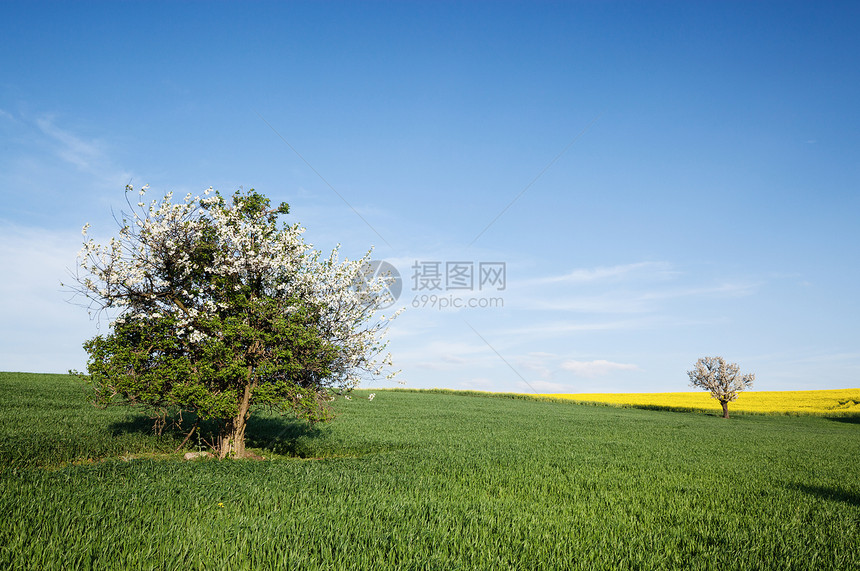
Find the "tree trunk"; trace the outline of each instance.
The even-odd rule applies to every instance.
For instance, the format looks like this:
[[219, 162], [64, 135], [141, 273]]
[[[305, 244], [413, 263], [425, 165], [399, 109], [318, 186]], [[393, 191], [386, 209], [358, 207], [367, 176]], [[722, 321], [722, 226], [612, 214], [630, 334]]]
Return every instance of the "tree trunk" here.
[[722, 406], [723, 412], [723, 416], [721, 417], [727, 419], [729, 418], [728, 405], [728, 401], [720, 401]]
[[253, 384], [249, 379], [249, 383], [245, 385], [242, 401], [235, 417], [226, 422], [219, 438], [218, 449], [218, 456], [221, 460], [229, 455], [235, 458], [240, 458], [245, 456], [245, 431], [250, 409], [250, 402], [253, 391]]

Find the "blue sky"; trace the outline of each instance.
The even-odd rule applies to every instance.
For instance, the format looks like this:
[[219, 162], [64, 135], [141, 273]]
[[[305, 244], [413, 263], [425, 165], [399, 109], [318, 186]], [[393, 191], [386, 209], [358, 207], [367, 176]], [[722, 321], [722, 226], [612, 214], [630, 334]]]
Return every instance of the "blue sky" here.
[[[292, 207], [291, 218], [308, 227], [307, 239], [324, 252], [340, 242], [344, 253], [355, 257], [374, 245], [374, 258], [394, 263], [405, 282], [399, 305], [409, 308], [390, 328], [391, 349], [406, 386], [529, 392], [689, 391], [685, 373], [701, 355], [722, 355], [757, 375], [757, 390], [860, 387], [860, 307], [857, 300], [860, 260], [860, 38], [856, 33], [860, 7], [854, 2], [586, 2], [563, 3], [337, 3], [75, 3], [3, 2], [0, 7], [0, 255], [5, 279], [0, 282], [0, 370], [58, 372], [86, 366], [81, 343], [106, 327], [69, 302], [60, 285], [80, 245], [80, 227], [90, 221], [93, 235], [108, 238], [115, 230], [110, 211], [122, 209], [126, 183], [179, 193], [252, 187]], [[480, 263], [505, 263], [505, 283], [479, 285]], [[441, 269], [440, 289], [416, 289], [416, 261], [424, 278], [431, 267]], [[473, 270], [474, 290], [457, 289], [448, 265]], [[439, 308], [441, 303], [492, 307]]]

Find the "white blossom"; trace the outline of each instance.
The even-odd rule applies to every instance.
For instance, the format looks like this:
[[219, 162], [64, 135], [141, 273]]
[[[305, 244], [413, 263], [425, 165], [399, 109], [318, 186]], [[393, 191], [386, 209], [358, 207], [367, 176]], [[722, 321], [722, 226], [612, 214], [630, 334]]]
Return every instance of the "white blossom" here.
[[[188, 344], [206, 343], [206, 336], [193, 325], [226, 309], [210, 286], [174, 287], [197, 271], [186, 246], [201, 242], [202, 232], [213, 229], [219, 238], [214, 258], [205, 270], [213, 275], [235, 279], [235, 289], [239, 292], [252, 276], [262, 276], [264, 293], [280, 299], [298, 298], [322, 307], [321, 333], [340, 349], [333, 370], [336, 383], [346, 388], [355, 388], [365, 375], [392, 378], [398, 371], [390, 372], [391, 356], [386, 351], [385, 333], [388, 325], [402, 310], [388, 316], [377, 316], [376, 310], [390, 279], [381, 275], [359, 290], [352, 286], [372, 252], [357, 260], [340, 260], [338, 247], [325, 257], [301, 239], [305, 229], [297, 224], [287, 225], [264, 240], [260, 223], [245, 218], [232, 206], [220, 207], [221, 197], [210, 187], [200, 196], [186, 195], [182, 202], [172, 203], [172, 192], [145, 207], [146, 186], [139, 190], [141, 212], [134, 211], [121, 221], [119, 236], [102, 245], [91, 239], [85, 241], [78, 255], [80, 292], [90, 299], [92, 309], [114, 308], [119, 310], [118, 319], [169, 316], [176, 318]], [[170, 274], [176, 283], [168, 283], [163, 276]], [[85, 238], [90, 225], [86, 224], [81, 232]], [[167, 259], [173, 266], [164, 268]]]

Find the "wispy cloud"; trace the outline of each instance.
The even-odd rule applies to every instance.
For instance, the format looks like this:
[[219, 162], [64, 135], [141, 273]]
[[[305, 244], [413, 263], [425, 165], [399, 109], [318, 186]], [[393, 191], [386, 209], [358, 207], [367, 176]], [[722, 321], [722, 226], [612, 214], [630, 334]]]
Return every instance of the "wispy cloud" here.
[[548, 322], [533, 322], [527, 325], [502, 329], [498, 329], [495, 333], [516, 338], [527, 337], [531, 338], [550, 337], [556, 337], [566, 334], [584, 332], [609, 331], [639, 329], [647, 326], [651, 320], [641, 319], [628, 319], [626, 320], [602, 321], [589, 322], [568, 320], [559, 320]]
[[656, 279], [664, 280], [676, 277], [680, 272], [676, 271], [669, 262], [638, 262], [637, 263], [609, 266], [603, 266], [592, 268], [578, 268], [564, 274], [552, 276], [548, 276], [522, 282], [522, 285], [578, 284], [612, 281], [617, 281], [646, 278], [651, 280]]
[[708, 278], [681, 271], [669, 262], [639, 262], [629, 264], [576, 269], [561, 275], [542, 277], [512, 284], [509, 289], [520, 294], [516, 304], [518, 308], [543, 311], [606, 314], [637, 314], [653, 312], [662, 309], [666, 301], [695, 297], [737, 297], [751, 295], [757, 292], [764, 282], [757, 280], [741, 278], [715, 280], [711, 283], [707, 283]]
[[728, 282], [710, 286], [670, 289], [659, 291], [652, 291], [643, 293], [640, 297], [641, 300], [674, 299], [686, 297], [705, 296], [731, 296], [731, 297], [752, 295], [757, 291], [763, 282], [745, 281], [747, 282]]
[[95, 162], [101, 160], [104, 154], [95, 143], [86, 141], [58, 127], [48, 117], [43, 117], [36, 120], [36, 124], [43, 133], [58, 143], [57, 152], [60, 157], [84, 170], [92, 170]]
[[589, 295], [571, 296], [567, 295], [547, 296], [524, 299], [524, 307], [530, 309], [556, 312], [561, 311], [565, 312], [603, 314], [626, 314], [643, 313], [653, 310], [653, 304], [647, 304], [642, 296], [634, 292], [624, 291], [610, 292], [600, 295]]
[[605, 360], [582, 361], [574, 360], [569, 360], [561, 363], [560, 367], [565, 370], [569, 371], [578, 376], [589, 378], [593, 378], [602, 376], [621, 371], [634, 371], [641, 370], [637, 365], [624, 363], [618, 363]]
[[97, 140], [84, 138], [67, 129], [60, 128], [51, 116], [41, 116], [34, 121], [36, 125], [43, 135], [47, 137], [53, 151], [60, 159], [95, 177], [98, 182], [108, 185], [112, 189], [119, 188], [133, 178], [130, 172], [115, 165], [109, 156], [104, 143]]

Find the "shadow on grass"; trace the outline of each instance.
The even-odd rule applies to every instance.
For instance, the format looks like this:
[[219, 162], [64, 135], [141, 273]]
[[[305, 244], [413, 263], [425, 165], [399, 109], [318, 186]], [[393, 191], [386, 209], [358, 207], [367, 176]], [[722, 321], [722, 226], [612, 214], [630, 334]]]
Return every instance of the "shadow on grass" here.
[[[287, 417], [269, 416], [251, 416], [246, 427], [246, 447], [261, 449], [277, 455], [304, 458], [324, 455], [313, 442], [321, 433], [320, 429], [305, 422]], [[108, 428], [113, 436], [129, 434], [149, 435], [155, 437], [154, 419], [138, 412], [121, 421], [111, 423]], [[178, 446], [191, 430], [197, 420], [196, 414], [184, 413], [181, 418], [178, 414], [167, 415], [161, 438], [173, 438]], [[190, 449], [199, 444], [208, 449], [208, 445], [214, 443], [220, 428], [215, 420], [200, 420], [194, 435], [186, 442], [184, 448]]]
[[[157, 435], [157, 431], [154, 418], [138, 411], [131, 411], [123, 420], [113, 422], [107, 426], [112, 436], [118, 436], [126, 434]], [[188, 413], [180, 415], [176, 413], [167, 415], [161, 432], [163, 436], [183, 438], [191, 429], [197, 419], [196, 415]], [[201, 421], [201, 428], [208, 428], [210, 424], [214, 427], [214, 423]]]
[[[556, 402], [564, 402], [587, 406], [602, 407], [621, 409], [629, 409], [689, 414], [692, 413], [716, 417], [722, 417], [722, 411], [711, 409], [668, 405], [650, 404], [616, 403], [610, 403], [598, 401], [580, 401], [564, 399], [552, 399]], [[730, 411], [731, 415], [743, 416], [743, 413], [737, 413]]]
[[321, 435], [321, 429], [306, 422], [286, 417], [260, 416], [252, 416], [248, 421], [246, 432], [246, 446], [252, 448], [259, 448], [279, 455], [302, 458], [315, 457], [321, 455], [313, 441]]
[[143, 415], [130, 416], [123, 420], [111, 423], [108, 428], [112, 436], [119, 436], [125, 434], [154, 434], [153, 424], [153, 420]]
[[826, 418], [829, 420], [843, 423], [852, 424], [860, 424], [860, 415], [847, 415], [843, 416], [832, 416]]
[[838, 487], [818, 486], [794, 483], [787, 486], [790, 489], [795, 490], [827, 500], [838, 501], [856, 507], [860, 506], [860, 494], [855, 493]]

